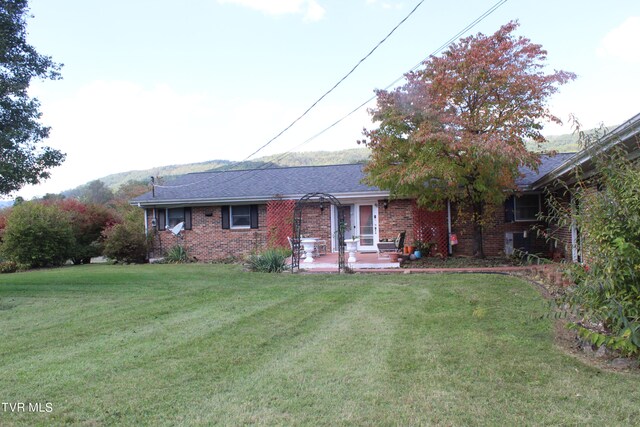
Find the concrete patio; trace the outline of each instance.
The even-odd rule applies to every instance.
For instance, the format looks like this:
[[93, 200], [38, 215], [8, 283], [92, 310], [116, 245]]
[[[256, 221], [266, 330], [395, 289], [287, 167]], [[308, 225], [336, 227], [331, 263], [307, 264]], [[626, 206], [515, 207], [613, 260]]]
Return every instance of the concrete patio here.
[[[356, 253], [356, 263], [351, 263], [347, 262], [349, 254], [345, 252], [344, 256], [345, 261], [345, 265], [353, 269], [396, 269], [400, 268], [400, 262], [391, 262], [389, 258], [379, 258], [377, 253], [360, 252]], [[327, 253], [327, 254], [314, 257], [313, 262], [305, 262], [304, 258], [300, 260], [300, 269], [309, 270], [334, 271], [338, 271], [338, 253]]]

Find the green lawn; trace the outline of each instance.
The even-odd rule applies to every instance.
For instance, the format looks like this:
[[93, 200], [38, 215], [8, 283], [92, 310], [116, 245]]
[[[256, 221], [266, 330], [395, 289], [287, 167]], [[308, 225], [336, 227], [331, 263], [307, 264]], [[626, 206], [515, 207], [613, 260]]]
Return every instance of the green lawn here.
[[118, 424], [133, 425], [219, 424], [394, 425], [444, 424], [449, 425], [580, 424], [629, 425], [640, 421], [640, 378], [638, 374], [605, 372], [586, 366], [554, 347], [552, 320], [542, 317], [547, 305], [530, 284], [511, 277], [491, 275], [272, 275], [240, 272], [237, 267], [204, 265], [146, 265], [142, 266], [84, 266], [0, 276], [0, 402], [52, 403], [52, 413], [13, 413], [0, 410], [0, 425]]

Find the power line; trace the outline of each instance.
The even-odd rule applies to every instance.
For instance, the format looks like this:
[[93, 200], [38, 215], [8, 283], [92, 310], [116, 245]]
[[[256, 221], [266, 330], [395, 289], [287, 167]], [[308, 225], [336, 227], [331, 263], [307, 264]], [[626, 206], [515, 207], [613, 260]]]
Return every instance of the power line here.
[[[320, 102], [333, 91], [343, 82], [366, 60], [399, 28], [403, 23], [407, 21], [424, 2], [426, 0], [420, 0], [412, 10], [382, 39], [363, 57], [355, 64], [351, 70], [347, 73], [336, 83], [313, 103], [299, 116], [280, 132], [256, 150], [242, 160], [234, 163], [238, 164], [246, 161], [265, 148], [286, 132], [305, 116]], [[156, 185], [160, 188], [170, 186], [164, 186]], [[182, 186], [193, 185], [195, 184], [186, 184]]]
[[290, 124], [276, 135], [244, 159], [243, 161], [247, 160], [265, 148], [287, 131], [310, 112], [315, 106], [335, 89], [345, 80], [368, 58], [377, 50], [379, 46], [383, 44], [422, 4], [426, 0], [420, 0], [418, 4], [381, 40], [362, 58], [357, 62], [355, 66], [332, 87], [327, 91]]
[[[306, 145], [345, 120], [370, 102], [376, 99], [376, 95], [374, 95], [331, 124], [296, 146], [286, 151], [268, 164], [257, 168], [238, 172], [243, 172], [219, 184], [225, 184], [257, 171], [267, 169], [272, 165], [291, 154], [294, 150]], [[454, 35], [409, 70], [409, 72], [414, 71], [419, 68], [422, 64], [432, 56], [437, 54], [450, 45], [460, 37], [485, 19], [509, 0], [500, 0]], [[281, 135], [309, 112], [317, 103], [334, 89], [345, 79], [382, 43], [422, 4], [424, 0], [422, 0], [401, 22], [362, 59], [358, 63], [355, 67], [299, 117], [286, 128], [273, 138], [253, 153], [241, 161], [235, 162], [236, 165], [248, 159], [268, 145]], [[171, 186], [156, 185], [155, 187], [162, 188], [176, 188], [194, 185], [210, 180], [212, 178], [206, 178], [202, 180], [186, 184]], [[385, 87], [383, 90], [387, 90], [405, 78], [406, 72]]]
[[[426, 57], [409, 70], [414, 71], [419, 68], [422, 64], [432, 56], [437, 54], [450, 45], [462, 35], [479, 23], [508, 1], [509, 0], [500, 0], [481, 15], [461, 30], [432, 52]], [[345, 120], [373, 100], [376, 99], [376, 95], [374, 95], [340, 118], [322, 130], [298, 145], [285, 152], [273, 161], [278, 161], [290, 154], [295, 150], [312, 141]], [[387, 90], [405, 78], [406, 73], [386, 86], [383, 90]]]

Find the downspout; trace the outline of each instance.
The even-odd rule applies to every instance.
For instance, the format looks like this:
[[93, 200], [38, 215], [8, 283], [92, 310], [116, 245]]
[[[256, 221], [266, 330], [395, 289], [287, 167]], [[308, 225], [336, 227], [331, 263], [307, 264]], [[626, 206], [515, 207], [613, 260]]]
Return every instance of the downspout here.
[[[144, 208], [144, 218], [145, 232], [145, 236], [148, 236], [148, 217], [147, 210], [148, 209]], [[140, 207], [140, 203], [138, 203], [138, 207]]]
[[452, 254], [451, 233], [452, 235], [451, 214], [451, 208], [450, 201], [451, 200], [447, 199], [447, 210], [448, 240], [448, 254], [450, 255]]
[[571, 232], [571, 240], [572, 262], [580, 262], [579, 251], [578, 232], [575, 217], [577, 210], [576, 202], [573, 195], [571, 193], [570, 198], [571, 220], [570, 230]]

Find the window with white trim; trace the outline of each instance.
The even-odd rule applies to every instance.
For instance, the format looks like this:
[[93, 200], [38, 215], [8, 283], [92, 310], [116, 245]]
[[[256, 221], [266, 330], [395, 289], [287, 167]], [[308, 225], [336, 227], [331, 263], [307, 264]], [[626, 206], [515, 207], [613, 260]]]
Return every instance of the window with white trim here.
[[251, 224], [251, 210], [250, 205], [239, 205], [237, 206], [230, 206], [231, 228], [250, 228]]

